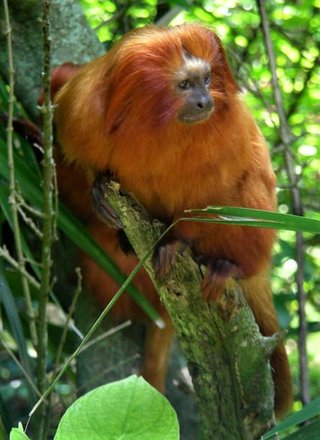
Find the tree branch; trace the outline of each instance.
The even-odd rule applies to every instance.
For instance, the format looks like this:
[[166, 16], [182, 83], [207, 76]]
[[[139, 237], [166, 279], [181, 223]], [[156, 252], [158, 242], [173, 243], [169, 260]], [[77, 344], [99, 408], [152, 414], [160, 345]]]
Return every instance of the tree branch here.
[[[146, 261], [145, 267], [158, 290], [161, 298], [173, 321], [181, 347], [187, 359], [192, 377], [202, 419], [203, 434], [205, 439], [230, 439], [234, 440], [259, 438], [273, 423], [273, 387], [268, 359], [281, 338], [280, 334], [269, 338], [262, 337], [255, 322], [251, 311], [246, 303], [239, 286], [234, 282], [229, 283], [225, 293], [219, 301], [210, 304], [203, 300], [200, 293], [200, 273], [189, 252], [185, 251], [183, 255], [177, 255], [177, 264], [166, 281], [156, 280], [150, 259]], [[118, 184], [111, 182], [106, 189], [106, 197], [110, 205], [118, 214], [131, 244], [140, 259], [148, 253], [163, 232], [163, 225], [157, 221], [153, 221], [136, 202], [121, 191]]]

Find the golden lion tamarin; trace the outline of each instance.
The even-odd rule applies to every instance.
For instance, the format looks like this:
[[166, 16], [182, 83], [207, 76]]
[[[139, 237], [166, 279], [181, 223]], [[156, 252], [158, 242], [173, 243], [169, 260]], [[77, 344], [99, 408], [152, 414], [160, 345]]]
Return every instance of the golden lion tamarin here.
[[[72, 76], [55, 97], [55, 122], [58, 146], [58, 174], [60, 191], [75, 211], [87, 219], [89, 230], [127, 274], [135, 264], [136, 258], [122, 253], [117, 240], [116, 220], [106, 204], [104, 216], [110, 227], [98, 222], [90, 206], [90, 190], [96, 177], [107, 172], [137, 198], [150, 214], [168, 224], [185, 215], [184, 209], [203, 208], [209, 205], [234, 206], [271, 210], [276, 208], [275, 179], [265, 142], [251, 115], [239, 97], [238, 88], [229, 67], [220, 40], [214, 32], [198, 24], [190, 24], [170, 28], [148, 27], [130, 32], [116, 44], [109, 53], [65, 76]], [[268, 273], [275, 234], [273, 230], [238, 226], [183, 222], [175, 226], [172, 234], [158, 246], [153, 259], [157, 275], [162, 276], [169, 271], [180, 243], [188, 244], [196, 258], [208, 267], [202, 285], [204, 298], [214, 300], [220, 293], [228, 277], [236, 277], [241, 284], [262, 333], [269, 336], [278, 330], [276, 313], [273, 305]], [[146, 274], [142, 271], [135, 283], [158, 309], [168, 324], [165, 332], [150, 326], [143, 371], [148, 380], [161, 390], [173, 333], [171, 325]], [[284, 414], [292, 402], [291, 379], [285, 350], [281, 344], [271, 358], [276, 389], [275, 406], [278, 415]], [[117, 288], [108, 276], [90, 258], [84, 258], [83, 263], [87, 287], [105, 303]], [[114, 312], [120, 317], [137, 317], [141, 314], [128, 297], [122, 297]]]

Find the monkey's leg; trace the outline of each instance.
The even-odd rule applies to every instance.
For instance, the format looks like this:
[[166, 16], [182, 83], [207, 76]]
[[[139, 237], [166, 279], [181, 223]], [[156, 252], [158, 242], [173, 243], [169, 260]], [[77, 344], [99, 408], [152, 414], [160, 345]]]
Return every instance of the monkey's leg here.
[[161, 329], [153, 323], [150, 323], [147, 328], [144, 357], [143, 358], [143, 363], [141, 369], [141, 375], [153, 386], [159, 391], [163, 393], [165, 390], [165, 381], [169, 358], [173, 343], [174, 331], [172, 323], [167, 313], [165, 313], [162, 317], [165, 323], [165, 328]]

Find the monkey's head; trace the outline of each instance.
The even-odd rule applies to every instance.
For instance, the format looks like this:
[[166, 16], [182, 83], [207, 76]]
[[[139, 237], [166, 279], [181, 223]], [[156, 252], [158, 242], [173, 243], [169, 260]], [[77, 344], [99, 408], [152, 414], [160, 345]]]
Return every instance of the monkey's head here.
[[172, 84], [173, 92], [181, 100], [182, 104], [176, 113], [176, 118], [178, 122], [190, 124], [200, 122], [209, 118], [214, 108], [214, 100], [211, 94], [211, 66], [207, 61], [200, 58], [195, 57], [182, 46], [183, 61], [182, 65], [174, 72]]
[[113, 60], [111, 69], [107, 74], [108, 81], [107, 90], [107, 113], [106, 117], [109, 132], [129, 131], [125, 128], [126, 122], [132, 127], [132, 118], [145, 131], [161, 130], [167, 127], [189, 125], [198, 125], [211, 120], [223, 110], [228, 107], [229, 98], [238, 92], [238, 88], [234, 80], [226, 59], [220, 40], [214, 32], [198, 24], [191, 24], [168, 28], [164, 28], [152, 26], [133, 31], [123, 38], [113, 49], [111, 55]]

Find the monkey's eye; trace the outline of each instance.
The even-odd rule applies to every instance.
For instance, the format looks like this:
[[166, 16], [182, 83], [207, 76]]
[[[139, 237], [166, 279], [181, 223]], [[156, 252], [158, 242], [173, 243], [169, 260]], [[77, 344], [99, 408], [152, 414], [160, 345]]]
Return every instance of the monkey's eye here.
[[210, 73], [207, 73], [204, 78], [204, 81], [205, 85], [209, 85], [211, 80], [211, 78]]
[[183, 90], [189, 89], [191, 87], [191, 83], [190, 81], [186, 79], [187, 80], [182, 80], [178, 85], [179, 88]]

